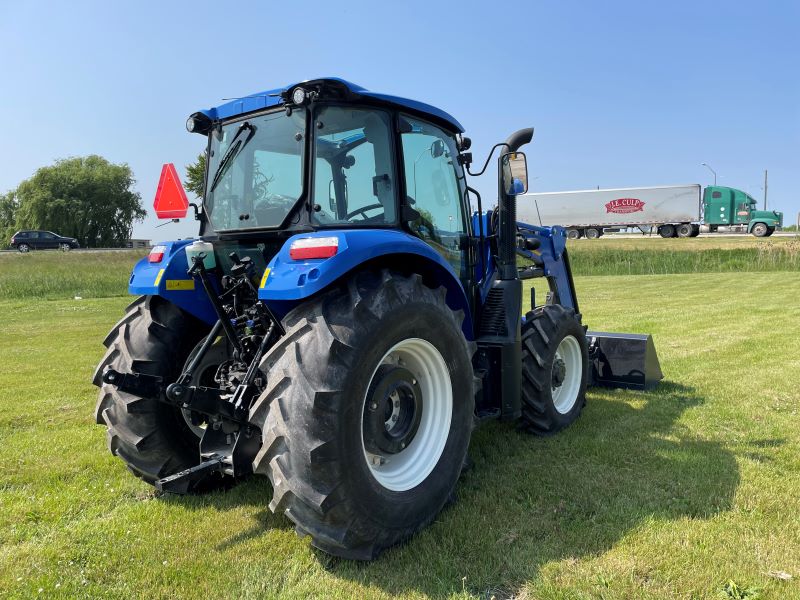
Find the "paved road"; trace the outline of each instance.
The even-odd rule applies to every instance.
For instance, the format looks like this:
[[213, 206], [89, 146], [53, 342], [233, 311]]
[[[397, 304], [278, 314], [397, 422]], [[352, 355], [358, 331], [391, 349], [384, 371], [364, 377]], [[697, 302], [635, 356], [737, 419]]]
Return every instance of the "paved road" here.
[[[143, 253], [147, 252], [149, 248], [97, 248], [87, 249], [80, 248], [82, 249], [73, 249], [68, 252], [81, 253], [86, 253], [88, 254], [95, 253], [129, 251], [139, 251]], [[0, 252], [9, 253], [17, 253], [17, 249], [2, 249]], [[54, 249], [52, 250], [34, 250], [31, 252], [60, 252], [60, 250]]]
[[[637, 239], [651, 237], [657, 238], [661, 236], [655, 233], [649, 236], [638, 233], [606, 233], [599, 239]], [[697, 237], [702, 238], [749, 238], [767, 240], [771, 238], [758, 238], [746, 233], [702, 233]], [[776, 232], [770, 237], [774, 238], [779, 237], [798, 237], [798, 233], [794, 232]]]

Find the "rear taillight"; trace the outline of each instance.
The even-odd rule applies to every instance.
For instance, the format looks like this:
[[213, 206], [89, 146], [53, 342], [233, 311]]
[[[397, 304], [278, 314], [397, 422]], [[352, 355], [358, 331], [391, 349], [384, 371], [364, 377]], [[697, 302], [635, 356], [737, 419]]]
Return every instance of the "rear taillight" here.
[[152, 248], [148, 256], [148, 261], [151, 263], [160, 263], [162, 260], [167, 249], [166, 246], [161, 245], [157, 245]]
[[335, 255], [338, 250], [338, 237], [313, 237], [311, 238], [301, 238], [292, 242], [289, 253], [291, 259], [296, 260], [329, 258]]

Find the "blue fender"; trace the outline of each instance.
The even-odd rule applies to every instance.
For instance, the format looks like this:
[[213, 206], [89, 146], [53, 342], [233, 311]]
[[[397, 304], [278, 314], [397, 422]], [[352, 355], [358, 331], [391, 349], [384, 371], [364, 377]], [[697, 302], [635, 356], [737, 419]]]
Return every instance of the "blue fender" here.
[[165, 248], [164, 256], [159, 263], [150, 263], [148, 257], [141, 259], [134, 267], [129, 280], [129, 293], [137, 295], [157, 295], [162, 297], [206, 323], [213, 324], [217, 319], [212, 306], [202, 286], [187, 275], [188, 265], [184, 248], [194, 240], [182, 240], [178, 241], [164, 242], [157, 244]]
[[[278, 315], [284, 315], [300, 303], [338, 281], [354, 270], [367, 266], [376, 266], [393, 262], [412, 267], [424, 274], [432, 276], [447, 289], [447, 303], [451, 308], [464, 311], [463, 331], [468, 340], [474, 339], [474, 331], [467, 296], [457, 275], [450, 264], [430, 246], [418, 238], [399, 230], [354, 229], [350, 230], [328, 230], [298, 234], [288, 239], [281, 249], [268, 265], [259, 287], [259, 299], [265, 300]], [[330, 258], [293, 260], [290, 256], [290, 248], [295, 239], [336, 237], [338, 241], [337, 253]]]

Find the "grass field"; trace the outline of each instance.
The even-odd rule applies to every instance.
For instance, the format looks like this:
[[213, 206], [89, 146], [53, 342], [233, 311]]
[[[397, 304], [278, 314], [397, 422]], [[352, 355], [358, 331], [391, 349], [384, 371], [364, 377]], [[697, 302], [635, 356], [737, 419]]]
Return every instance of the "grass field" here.
[[[732, 272], [800, 271], [800, 238], [784, 237], [763, 241], [751, 237], [725, 236], [694, 239], [630, 238], [615, 239], [610, 236], [597, 240], [580, 240], [568, 242], [575, 275], [621, 275]], [[127, 295], [128, 278], [132, 265], [146, 253], [134, 250], [98, 253], [76, 252], [65, 254], [56, 251], [0, 254], [0, 300], [31, 298], [51, 299], [80, 297], [95, 298]]]
[[[161, 496], [131, 476], [106, 450], [104, 430], [93, 422], [95, 391], [88, 380], [103, 351], [100, 342], [129, 300], [124, 297], [101, 298], [105, 286], [75, 288], [105, 269], [102, 258], [62, 280], [63, 266], [54, 268], [44, 254], [0, 259], [0, 477], [0, 597], [367, 598], [800, 598], [800, 429], [797, 425], [800, 396], [800, 278], [796, 272], [576, 277], [585, 322], [597, 330], [653, 332], [666, 380], [654, 393], [590, 390], [587, 407], [579, 422], [555, 438], [539, 439], [517, 432], [512, 425], [492, 423], [476, 431], [469, 451], [475, 466], [461, 478], [457, 502], [419, 536], [366, 565], [328, 558], [296, 537], [289, 521], [269, 513], [270, 485], [257, 477], [227, 492], [192, 498]], [[21, 301], [16, 286], [44, 286], [40, 272], [65, 284], [42, 295], [59, 300]], [[17, 259], [42, 261], [39, 269], [20, 268]], [[76, 258], [53, 253], [51, 261]], [[572, 265], [580, 264], [577, 247]]]

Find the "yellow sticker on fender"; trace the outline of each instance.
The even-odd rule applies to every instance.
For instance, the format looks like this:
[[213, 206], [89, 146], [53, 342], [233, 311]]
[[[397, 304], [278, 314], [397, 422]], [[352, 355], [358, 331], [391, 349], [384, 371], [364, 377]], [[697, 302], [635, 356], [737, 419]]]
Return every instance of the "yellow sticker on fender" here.
[[270, 273], [270, 268], [266, 268], [262, 277], [259, 288], [264, 288]]
[[187, 290], [195, 290], [195, 285], [194, 280], [166, 280], [166, 290], [170, 291]]
[[155, 280], [153, 285], [158, 286], [164, 274], [165, 270], [166, 269], [160, 269]]

